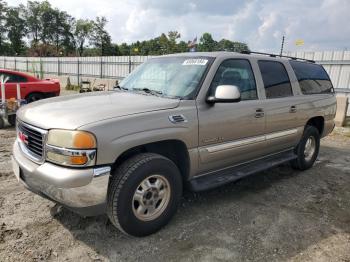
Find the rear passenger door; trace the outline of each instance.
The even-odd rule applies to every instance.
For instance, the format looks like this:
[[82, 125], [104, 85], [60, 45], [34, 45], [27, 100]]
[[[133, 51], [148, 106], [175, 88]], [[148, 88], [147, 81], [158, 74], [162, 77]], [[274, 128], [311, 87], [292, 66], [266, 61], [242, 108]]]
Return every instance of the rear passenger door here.
[[282, 62], [270, 60], [258, 60], [258, 66], [260, 70], [264, 86], [266, 98], [264, 107], [266, 120], [266, 130], [265, 135], [268, 152], [271, 153], [278, 152], [295, 146], [302, 131], [299, 127], [300, 118], [298, 112], [297, 98], [293, 95], [293, 90], [289, 75], [286, 68], [287, 62], [286, 64]]

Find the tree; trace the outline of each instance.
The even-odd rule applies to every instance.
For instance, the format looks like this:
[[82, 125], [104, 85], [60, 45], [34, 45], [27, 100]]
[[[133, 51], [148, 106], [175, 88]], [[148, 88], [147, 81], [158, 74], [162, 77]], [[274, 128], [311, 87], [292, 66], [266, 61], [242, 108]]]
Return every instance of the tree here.
[[74, 53], [76, 49], [76, 46], [73, 31], [75, 22], [75, 18], [69, 15], [65, 12], [61, 12], [61, 15], [64, 14], [64, 21], [65, 21], [62, 26], [62, 33], [61, 44], [64, 49], [65, 56], [71, 53]]
[[130, 54], [130, 48], [127, 43], [123, 43], [120, 45], [119, 46], [120, 55], [125, 56]]
[[[52, 7], [48, 0], [36, 0], [28, 1], [26, 6], [20, 5], [17, 7], [7, 7], [5, 0], [0, 0], [0, 55], [24, 54], [38, 56], [78, 55], [82, 56], [87, 55], [101, 56], [110, 55], [158, 55], [188, 51], [188, 44], [182, 40], [180, 42], [181, 35], [177, 30], [169, 31], [167, 34], [163, 33], [157, 37], [147, 40], [134, 42], [129, 44], [123, 43], [120, 45], [113, 43], [111, 37], [106, 28], [108, 22], [105, 17], [98, 17], [94, 20], [84, 19], [77, 20], [66, 12]], [[220, 50], [235, 51], [249, 50], [247, 44], [226, 39], [221, 39], [219, 42], [215, 41], [210, 33], [204, 33], [200, 38], [198, 46], [198, 51], [216, 51]], [[29, 42], [29, 48], [26, 46]]]
[[[31, 46], [32, 44], [32, 49], [44, 56], [51, 55], [58, 55], [63, 52], [67, 55], [75, 51], [75, 46], [74, 37], [72, 32], [75, 19], [67, 13], [56, 8], [52, 8], [51, 4], [47, 1], [40, 2], [36, 1], [28, 1], [28, 2], [25, 14], [25, 18], [28, 29], [28, 38], [32, 39]], [[51, 47], [52, 44], [54, 48]], [[53, 54], [53, 50], [55, 50]]]
[[52, 32], [47, 36], [50, 44], [54, 44], [56, 48], [56, 55], [63, 51], [66, 55], [71, 52], [74, 52], [75, 48], [74, 35], [73, 37], [72, 29], [75, 22], [75, 19], [65, 12], [61, 11], [58, 9], [51, 9], [49, 12], [51, 13], [53, 18], [50, 23], [46, 24], [47, 28], [51, 28]]
[[162, 33], [158, 40], [159, 41], [160, 49], [160, 54], [165, 54], [169, 53], [169, 41], [167, 37], [164, 33]]
[[79, 56], [82, 56], [83, 54], [85, 45], [89, 38], [92, 34], [94, 28], [94, 24], [93, 21], [86, 19], [87, 20], [81, 19], [80, 19], [76, 21], [74, 28], [74, 38], [77, 48], [78, 48]]
[[5, 43], [7, 29], [6, 28], [6, 17], [7, 7], [6, 2], [5, 2], [2, 0], [0, 0], [0, 54], [3, 52], [4, 48], [4, 41]]
[[41, 41], [44, 45], [54, 42], [54, 37], [55, 31], [59, 30], [56, 26], [55, 19], [56, 21], [56, 15], [58, 15], [54, 9], [52, 9], [51, 5], [48, 1], [44, 1], [39, 4], [39, 20], [41, 24], [41, 29], [39, 32], [39, 37]]
[[225, 39], [223, 39], [219, 41], [217, 45], [217, 51], [228, 51], [235, 52], [248, 51], [249, 49], [247, 45], [247, 44], [239, 42], [235, 42]]
[[24, 18], [24, 12], [23, 7], [19, 7], [9, 8], [7, 12], [6, 19], [6, 27], [8, 31], [8, 37], [11, 43], [12, 50], [13, 50], [16, 55], [21, 54], [24, 49], [25, 44], [22, 39], [26, 34], [26, 22]]
[[198, 50], [201, 51], [207, 52], [214, 51], [217, 44], [218, 43], [214, 40], [213, 39], [211, 34], [209, 33], [205, 33], [201, 36], [200, 41], [198, 46]]
[[178, 40], [181, 36], [181, 34], [177, 31], [170, 31], [168, 32], [169, 48], [169, 53], [174, 53], [178, 52], [177, 43], [176, 44], [177, 38]]
[[188, 43], [187, 43], [184, 41], [180, 41], [177, 45], [177, 52], [184, 53], [182, 52], [187, 52], [188, 50]]
[[28, 1], [26, 10], [25, 15], [25, 19], [27, 24], [29, 37], [30, 38], [32, 39], [32, 43], [34, 46], [38, 44], [39, 40], [39, 35], [42, 29], [41, 18], [41, 14], [42, 12], [41, 7], [41, 3], [36, 1]]
[[111, 42], [111, 38], [109, 34], [105, 29], [105, 27], [108, 21], [105, 17], [97, 17], [93, 24], [93, 32], [90, 38], [91, 43], [97, 48], [101, 50], [100, 55], [104, 56], [105, 55], [110, 55], [113, 49]]

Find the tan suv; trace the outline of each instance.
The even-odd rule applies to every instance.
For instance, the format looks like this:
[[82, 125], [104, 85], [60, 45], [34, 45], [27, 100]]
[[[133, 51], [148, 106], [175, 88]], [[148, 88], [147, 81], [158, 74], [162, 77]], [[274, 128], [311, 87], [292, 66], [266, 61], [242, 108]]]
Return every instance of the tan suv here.
[[116, 90], [48, 99], [25, 106], [17, 114], [17, 139], [13, 147], [13, 169], [18, 179], [30, 190], [85, 216], [106, 213], [113, 224], [125, 233], [136, 236], [144, 236], [155, 232], [167, 223], [175, 213], [185, 186], [192, 190], [199, 191], [219, 186], [288, 161], [294, 168], [305, 170], [313, 165], [319, 152], [320, 138], [330, 133], [334, 127], [334, 118], [336, 110], [336, 100], [331, 82], [323, 67], [310, 61], [264, 54], [216, 52], [212, 53], [190, 53], [171, 55], [150, 59], [122, 81]]

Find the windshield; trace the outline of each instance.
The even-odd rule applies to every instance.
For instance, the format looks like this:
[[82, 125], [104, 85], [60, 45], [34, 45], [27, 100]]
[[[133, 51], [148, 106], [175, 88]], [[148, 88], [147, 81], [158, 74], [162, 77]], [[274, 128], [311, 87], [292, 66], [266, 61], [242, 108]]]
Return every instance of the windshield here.
[[149, 60], [140, 66], [119, 84], [121, 89], [127, 89], [133, 91], [144, 91], [148, 93], [170, 97], [183, 98], [192, 98], [195, 94], [201, 80], [212, 58], [204, 57], [164, 57], [160, 58], [155, 58]]

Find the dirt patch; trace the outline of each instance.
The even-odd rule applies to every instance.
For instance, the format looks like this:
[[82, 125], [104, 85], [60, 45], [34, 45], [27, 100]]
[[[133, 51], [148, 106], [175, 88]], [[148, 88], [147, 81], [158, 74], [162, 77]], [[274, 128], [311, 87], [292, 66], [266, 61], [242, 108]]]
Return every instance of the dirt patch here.
[[323, 140], [319, 159], [312, 169], [302, 172], [295, 171], [286, 165], [255, 175], [226, 186], [199, 194], [186, 192], [178, 212], [169, 225], [154, 235], [144, 238], [134, 238], [123, 235], [110, 224], [105, 216], [83, 218], [65, 209], [56, 211], [53, 203], [28, 191], [18, 184], [11, 170], [10, 153], [15, 137], [14, 128], [0, 129], [0, 261], [231, 261], [350, 261], [350, 138], [338, 135], [332, 135]]

